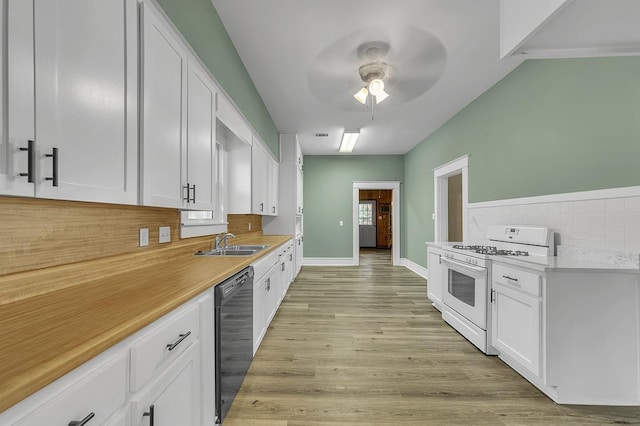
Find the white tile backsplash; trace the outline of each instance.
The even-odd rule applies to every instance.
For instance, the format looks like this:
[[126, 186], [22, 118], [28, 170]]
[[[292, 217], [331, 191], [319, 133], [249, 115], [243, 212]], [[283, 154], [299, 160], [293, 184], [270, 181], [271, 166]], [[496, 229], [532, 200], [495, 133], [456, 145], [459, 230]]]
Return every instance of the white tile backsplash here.
[[640, 196], [621, 198], [608, 198], [588, 200], [529, 203], [489, 206], [484, 205], [478, 207], [470, 206], [468, 212], [468, 232], [470, 241], [479, 243], [485, 240], [489, 226], [504, 224], [545, 226], [555, 230], [557, 242], [567, 246], [640, 252]]

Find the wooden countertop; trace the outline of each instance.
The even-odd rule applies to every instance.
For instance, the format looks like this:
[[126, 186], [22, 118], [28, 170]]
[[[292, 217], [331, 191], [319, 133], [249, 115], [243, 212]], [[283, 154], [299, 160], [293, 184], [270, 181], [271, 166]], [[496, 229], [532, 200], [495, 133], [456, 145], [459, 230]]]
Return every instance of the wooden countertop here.
[[[91, 269], [95, 261], [10, 276], [4, 280], [10, 290], [0, 294], [0, 337], [2, 344], [0, 355], [0, 413], [127, 337], [247, 266], [293, 237], [289, 236], [254, 236], [237, 238], [238, 243], [255, 244], [269, 244], [268, 248], [251, 257], [226, 257], [192, 256], [197, 247], [187, 244], [180, 248], [149, 256], [148, 262], [139, 256], [123, 256], [105, 261], [102, 267], [110, 271], [101, 277]], [[34, 283], [34, 295], [28, 295], [29, 283]]]

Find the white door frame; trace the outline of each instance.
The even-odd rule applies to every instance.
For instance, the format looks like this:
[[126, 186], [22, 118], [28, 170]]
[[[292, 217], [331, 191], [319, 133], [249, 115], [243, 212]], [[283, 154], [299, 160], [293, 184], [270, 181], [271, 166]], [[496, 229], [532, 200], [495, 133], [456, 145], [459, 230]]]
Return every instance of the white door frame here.
[[448, 178], [453, 175], [462, 174], [462, 216], [463, 238], [464, 242], [468, 240], [468, 211], [467, 207], [468, 203], [468, 154], [460, 157], [433, 169], [434, 177], [434, 212], [435, 242], [448, 242]]
[[358, 216], [359, 196], [360, 189], [388, 189], [392, 190], [392, 264], [395, 266], [400, 266], [400, 181], [368, 181], [366, 182], [353, 182], [353, 261], [355, 266], [359, 266], [359, 220]]

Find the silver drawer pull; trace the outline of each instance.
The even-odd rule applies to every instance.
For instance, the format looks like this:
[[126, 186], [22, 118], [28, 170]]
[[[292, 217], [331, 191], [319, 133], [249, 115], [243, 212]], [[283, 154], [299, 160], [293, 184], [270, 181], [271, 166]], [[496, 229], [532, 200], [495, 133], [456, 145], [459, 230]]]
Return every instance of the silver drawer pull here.
[[169, 350], [167, 351], [171, 351], [177, 347], [182, 341], [188, 337], [191, 333], [189, 330], [187, 333], [181, 334], [180, 333], [179, 338], [176, 342], [169, 344], [167, 344], [166, 347]]
[[503, 275], [503, 278], [516, 282], [518, 282], [518, 279], [516, 278], [508, 277], [510, 276]]
[[82, 426], [86, 425], [89, 421], [95, 417], [95, 413], [93, 412], [92, 412], [83, 419], [79, 421], [73, 421], [69, 422], [68, 426]]

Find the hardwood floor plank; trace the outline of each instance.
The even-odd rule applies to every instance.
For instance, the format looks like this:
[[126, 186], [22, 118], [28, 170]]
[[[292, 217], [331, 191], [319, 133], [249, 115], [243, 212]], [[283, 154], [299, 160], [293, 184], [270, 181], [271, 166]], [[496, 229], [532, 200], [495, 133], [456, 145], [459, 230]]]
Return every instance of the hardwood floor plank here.
[[390, 251], [368, 250], [362, 255], [360, 267], [305, 267], [292, 285], [259, 350], [225, 421], [224, 425], [307, 426], [363, 425], [555, 425], [640, 424], [640, 408], [557, 405], [495, 356], [486, 356], [445, 323], [426, 297], [425, 280], [405, 268], [391, 266]]

